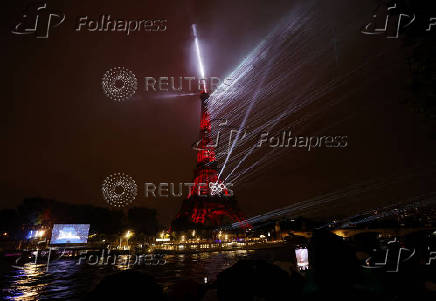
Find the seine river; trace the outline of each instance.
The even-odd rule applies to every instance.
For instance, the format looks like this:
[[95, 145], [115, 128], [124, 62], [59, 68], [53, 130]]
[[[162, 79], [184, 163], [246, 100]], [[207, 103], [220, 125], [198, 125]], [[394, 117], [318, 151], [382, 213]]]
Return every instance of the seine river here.
[[109, 265], [90, 265], [86, 263], [78, 264], [78, 259], [61, 259], [50, 262], [48, 269], [46, 264], [27, 263], [21, 267], [3, 266], [1, 276], [2, 300], [44, 300], [58, 298], [73, 300], [78, 300], [90, 292], [103, 277], [118, 271], [132, 268], [151, 273], [162, 287], [167, 288], [180, 279], [191, 279], [203, 284], [205, 276], [209, 283], [215, 280], [218, 274], [235, 263], [240, 259], [247, 258], [256, 258], [271, 259], [272, 253], [277, 253], [278, 250], [234, 250], [230, 251], [210, 252], [191, 254], [165, 255], [165, 265], [144, 265], [129, 267], [125, 264]]

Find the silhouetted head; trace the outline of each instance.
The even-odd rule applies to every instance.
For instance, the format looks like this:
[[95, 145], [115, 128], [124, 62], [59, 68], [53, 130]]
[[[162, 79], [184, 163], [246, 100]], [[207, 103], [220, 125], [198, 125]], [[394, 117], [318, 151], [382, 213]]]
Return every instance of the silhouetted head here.
[[288, 273], [277, 266], [260, 260], [240, 260], [239, 262], [219, 274], [217, 278], [217, 292], [219, 299], [227, 301], [232, 300], [288, 300], [289, 298], [282, 299], [285, 296], [289, 296], [295, 292], [292, 289], [292, 283]]
[[87, 300], [164, 300], [163, 289], [154, 281], [153, 277], [143, 273], [135, 271], [124, 271], [105, 277], [88, 296]]
[[318, 285], [332, 289], [340, 284], [347, 286], [356, 281], [360, 268], [360, 266], [354, 252], [346, 243], [342, 238], [337, 236], [329, 231], [315, 231], [311, 239], [309, 251], [309, 259], [310, 265], [314, 273]]
[[168, 298], [170, 301], [174, 300], [175, 301], [199, 301], [203, 298], [205, 291], [205, 287], [202, 285], [192, 280], [178, 280], [174, 285], [169, 288], [168, 293]]

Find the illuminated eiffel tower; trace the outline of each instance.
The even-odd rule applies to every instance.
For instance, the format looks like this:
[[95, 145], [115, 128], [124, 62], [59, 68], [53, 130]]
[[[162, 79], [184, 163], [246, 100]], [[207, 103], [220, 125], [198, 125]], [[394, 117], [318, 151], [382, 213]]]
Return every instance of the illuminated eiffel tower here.
[[[197, 152], [197, 164], [194, 177], [194, 184], [189, 193], [187, 198], [183, 202], [180, 210], [176, 217], [172, 223], [171, 228], [175, 231], [193, 229], [213, 229], [232, 222], [240, 222], [244, 220], [234, 198], [224, 184], [218, 178], [217, 166], [215, 152], [215, 147], [211, 143], [211, 121], [207, 105], [208, 95], [205, 82], [204, 83], [204, 91], [200, 94], [201, 106], [200, 138], [195, 148]], [[201, 79], [205, 79], [205, 74], [201, 58], [196, 26], [192, 26]]]
[[207, 106], [208, 93], [202, 92], [200, 96], [201, 104], [200, 138], [196, 145], [197, 155], [197, 165], [195, 171], [194, 185], [191, 189], [187, 198], [183, 201], [181, 209], [172, 223], [172, 229], [177, 231], [181, 230], [196, 229], [210, 229], [234, 222], [240, 222], [245, 219], [242, 215], [232, 194], [218, 178], [217, 166], [215, 152], [215, 146], [212, 145], [210, 116]]

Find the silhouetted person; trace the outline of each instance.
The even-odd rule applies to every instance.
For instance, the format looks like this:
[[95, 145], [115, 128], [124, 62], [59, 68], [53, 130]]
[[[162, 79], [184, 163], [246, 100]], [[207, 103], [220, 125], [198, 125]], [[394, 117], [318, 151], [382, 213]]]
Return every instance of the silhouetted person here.
[[178, 280], [174, 285], [169, 288], [168, 293], [168, 297], [169, 301], [201, 301], [205, 293], [205, 287], [192, 280]]
[[277, 266], [260, 260], [240, 260], [239, 262], [219, 274], [216, 281], [218, 298], [223, 301], [242, 300], [269, 300], [273, 301], [280, 300], [290, 300], [295, 298], [291, 297], [296, 293], [297, 288], [293, 289], [292, 282], [288, 273]]
[[152, 277], [143, 273], [129, 270], [110, 275], [104, 278], [88, 296], [85, 300], [153, 300], [165, 300], [161, 286], [156, 283]]
[[341, 300], [351, 297], [356, 297], [357, 293], [353, 290], [353, 285], [359, 281], [359, 273], [361, 268], [354, 251], [349, 248], [342, 238], [335, 235], [328, 231], [315, 231], [310, 242], [309, 253], [309, 263], [311, 267], [310, 276], [314, 283], [316, 288], [312, 297], [316, 299], [329, 295]]

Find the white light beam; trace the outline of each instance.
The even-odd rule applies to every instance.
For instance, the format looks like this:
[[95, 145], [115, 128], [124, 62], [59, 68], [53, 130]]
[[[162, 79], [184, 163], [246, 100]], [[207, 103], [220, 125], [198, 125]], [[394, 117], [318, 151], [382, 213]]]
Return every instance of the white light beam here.
[[204, 67], [202, 61], [200, 49], [198, 40], [196, 24], [192, 24], [192, 26], [194, 38], [196, 49], [197, 58], [198, 62], [201, 79], [199, 80], [203, 80], [203, 83], [204, 91], [207, 92], [206, 90], [205, 79], [205, 74]]

